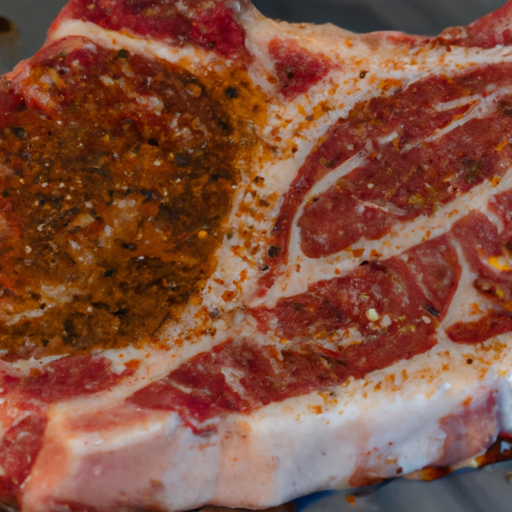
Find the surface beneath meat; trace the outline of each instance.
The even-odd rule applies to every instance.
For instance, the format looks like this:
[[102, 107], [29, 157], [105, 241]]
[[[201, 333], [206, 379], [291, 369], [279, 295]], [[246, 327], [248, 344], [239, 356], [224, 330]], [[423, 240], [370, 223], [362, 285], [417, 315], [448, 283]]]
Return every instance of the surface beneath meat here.
[[266, 19], [246, 0], [71, 0], [51, 27], [46, 46], [0, 81], [0, 501], [28, 512], [161, 510], [176, 511], [211, 505], [250, 508], [271, 507], [313, 491], [363, 485], [404, 474], [442, 474], [461, 465], [486, 463], [481, 456], [501, 436], [512, 436], [512, 206], [512, 2], [465, 28], [448, 29], [435, 39], [388, 32], [357, 35], [332, 26], [291, 25]]

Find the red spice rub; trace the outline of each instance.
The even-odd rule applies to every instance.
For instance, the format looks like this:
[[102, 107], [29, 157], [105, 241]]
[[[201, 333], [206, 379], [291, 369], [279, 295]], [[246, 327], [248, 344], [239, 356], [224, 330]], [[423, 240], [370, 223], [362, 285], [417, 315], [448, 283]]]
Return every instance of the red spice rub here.
[[307, 92], [312, 86], [320, 81], [335, 65], [322, 53], [314, 53], [302, 47], [292, 39], [285, 39], [273, 38], [269, 44], [269, 52], [274, 61], [277, 78], [280, 92], [287, 99], [291, 99], [300, 94]]
[[44, 413], [37, 411], [28, 414], [25, 418], [14, 423], [5, 433], [0, 444], [0, 465], [3, 471], [0, 477], [0, 500], [7, 501], [14, 499], [17, 495], [23, 482], [29, 474], [43, 443], [43, 437], [47, 421]]
[[512, 2], [509, 0], [504, 6], [477, 20], [466, 27], [460, 27], [450, 28], [446, 30], [436, 39], [444, 44], [471, 47], [492, 48], [500, 45], [507, 46], [512, 44], [512, 27], [511, 23], [512, 15]]
[[420, 215], [431, 215], [439, 205], [446, 204], [484, 181], [501, 176], [512, 160], [512, 149], [502, 141], [512, 135], [510, 119], [512, 97], [504, 96], [495, 103], [495, 109], [483, 118], [475, 118], [431, 141], [427, 138], [470, 110], [472, 103], [439, 108], [440, 104], [476, 94], [485, 96], [487, 84], [506, 85], [511, 83], [511, 67], [506, 65], [483, 67], [452, 78], [433, 75], [387, 97], [376, 98], [356, 106], [346, 119], [342, 119], [327, 132], [326, 139], [309, 156], [286, 194], [274, 230], [273, 246], [277, 248], [267, 260], [271, 270], [261, 281], [263, 287], [271, 286], [280, 265], [286, 261], [293, 219], [311, 188], [325, 176], [359, 153], [364, 162], [340, 178], [331, 188], [309, 201], [298, 221], [302, 249], [309, 258], [316, 258], [339, 252], [362, 238], [377, 239], [386, 234], [397, 222], [410, 220]]
[[[434, 334], [439, 322], [447, 310], [460, 277], [460, 270], [454, 249], [445, 236], [422, 244], [404, 254], [409, 263], [398, 257], [360, 267], [347, 276], [317, 283], [311, 286], [307, 292], [294, 297], [279, 300], [275, 308], [251, 310], [264, 332], [270, 328], [286, 341], [280, 351], [269, 345], [259, 346], [246, 340], [228, 342], [207, 353], [201, 353], [164, 378], [135, 393], [128, 401], [143, 407], [176, 411], [195, 429], [194, 423], [231, 412], [249, 412], [264, 405], [340, 384], [350, 376], [361, 378], [371, 372], [428, 350], [436, 343]], [[348, 339], [347, 329], [357, 329], [360, 339]]]
[[[43, 444], [43, 438], [47, 422], [46, 409], [49, 404], [89, 395], [105, 390], [118, 384], [134, 372], [130, 368], [119, 374], [112, 372], [111, 361], [103, 357], [83, 356], [67, 356], [46, 365], [39, 371], [35, 371], [29, 376], [16, 375], [3, 363], [0, 369], [0, 396], [2, 400], [0, 407], [0, 420], [6, 431], [0, 443], [0, 466], [2, 470], [0, 477], [0, 500], [8, 501], [16, 497], [24, 481], [31, 469]], [[14, 409], [17, 413], [14, 418], [11, 413]]]
[[[479, 343], [497, 335], [512, 331], [512, 289], [511, 282], [512, 268], [508, 267], [506, 263], [509, 250], [506, 245], [509, 239], [510, 226], [507, 220], [507, 215], [503, 214], [504, 229], [500, 235], [495, 224], [490, 221], [483, 213], [472, 211], [469, 215], [457, 222], [452, 229], [453, 234], [460, 244], [471, 269], [477, 276], [473, 285], [481, 294], [495, 302], [495, 307], [482, 317], [474, 321], [468, 322], [458, 322], [447, 328], [447, 333], [452, 341], [460, 343]], [[510, 192], [494, 196], [491, 202], [492, 207], [498, 214], [503, 212], [502, 208], [509, 202]]]
[[506, 311], [500, 310], [492, 310], [478, 320], [467, 322], [456, 322], [445, 330], [451, 340], [457, 343], [472, 344], [481, 343], [495, 336], [512, 331], [512, 314]]
[[114, 31], [127, 30], [143, 36], [147, 36], [176, 45], [181, 45], [190, 43], [228, 58], [239, 58], [248, 59], [249, 55], [245, 45], [245, 29], [237, 22], [234, 10], [225, 6], [226, 2], [219, 0], [212, 0], [205, 8], [204, 3], [194, 0], [184, 0], [180, 2], [161, 0], [134, 0], [130, 1], [110, 0], [71, 0], [54, 23], [55, 27], [66, 19], [82, 19]]

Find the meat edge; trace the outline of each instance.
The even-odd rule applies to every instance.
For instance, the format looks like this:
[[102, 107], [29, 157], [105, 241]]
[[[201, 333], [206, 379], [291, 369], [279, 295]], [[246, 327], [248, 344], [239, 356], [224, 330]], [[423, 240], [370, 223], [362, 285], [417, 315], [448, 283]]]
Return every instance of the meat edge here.
[[[441, 352], [437, 355], [422, 355], [371, 375], [364, 381], [352, 381], [347, 385], [290, 399], [264, 407], [250, 415], [228, 415], [215, 420], [194, 433], [175, 412], [148, 410], [126, 404], [100, 414], [130, 416], [132, 421], [106, 423], [96, 430], [79, 426], [82, 419], [70, 418], [61, 404], [52, 410], [43, 448], [22, 491], [22, 508], [28, 512], [58, 512], [71, 503], [106, 512], [129, 504], [142, 509], [156, 507], [175, 511], [192, 509], [207, 504], [253, 508], [269, 507], [315, 491], [354, 487], [414, 472], [428, 466], [469, 465], [493, 443], [499, 433], [512, 434], [512, 374], [504, 371], [512, 366], [511, 361], [502, 361], [500, 375], [493, 369], [485, 371], [478, 364], [456, 367], [451, 371], [415, 380], [414, 373], [431, 367], [433, 357], [446, 358]], [[84, 424], [92, 421], [91, 417], [83, 416]], [[409, 372], [409, 378], [403, 379], [404, 371]]]

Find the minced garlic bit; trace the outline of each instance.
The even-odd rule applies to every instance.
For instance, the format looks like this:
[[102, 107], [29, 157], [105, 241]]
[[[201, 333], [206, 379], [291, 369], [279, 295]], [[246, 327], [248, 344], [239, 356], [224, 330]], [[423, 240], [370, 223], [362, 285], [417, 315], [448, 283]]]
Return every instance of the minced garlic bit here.
[[388, 314], [385, 314], [380, 323], [380, 326], [384, 328], [385, 328], [389, 327], [392, 323], [392, 321]]
[[377, 321], [379, 318], [379, 316], [377, 312], [374, 308], [369, 308], [371, 309], [367, 310], [366, 315], [368, 319], [369, 320], [373, 322]]

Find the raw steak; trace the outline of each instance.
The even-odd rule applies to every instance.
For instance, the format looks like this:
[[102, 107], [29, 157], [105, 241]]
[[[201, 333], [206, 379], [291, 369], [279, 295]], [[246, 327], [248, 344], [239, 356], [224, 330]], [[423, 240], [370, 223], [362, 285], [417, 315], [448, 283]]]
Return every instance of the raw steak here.
[[435, 39], [392, 32], [356, 35], [331, 26], [291, 25], [266, 19], [244, 0], [72, 0], [53, 24], [44, 48], [0, 81], [0, 501], [28, 512], [164, 510], [187, 510], [207, 503], [241, 507], [267, 507], [316, 490], [360, 485], [399, 475], [422, 475], [488, 460], [480, 457], [500, 436], [512, 435], [512, 65], [512, 2], [468, 27], [448, 30]]

